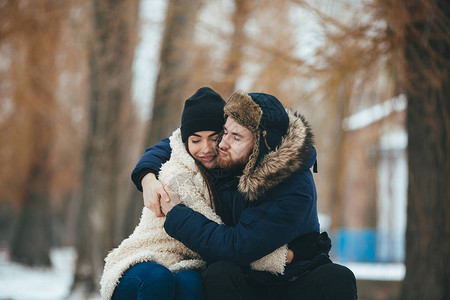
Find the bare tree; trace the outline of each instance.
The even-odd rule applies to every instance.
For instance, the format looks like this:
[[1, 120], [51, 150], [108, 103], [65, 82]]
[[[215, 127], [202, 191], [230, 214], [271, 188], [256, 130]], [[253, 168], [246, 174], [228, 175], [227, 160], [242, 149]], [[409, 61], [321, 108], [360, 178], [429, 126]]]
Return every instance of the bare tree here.
[[[249, 34], [247, 41], [250, 49], [247, 53], [246, 62], [251, 61], [255, 64], [259, 65], [260, 70], [258, 73], [252, 86], [253, 89], [276, 95], [285, 106], [289, 106], [298, 101], [298, 97], [292, 97], [292, 90], [287, 83], [291, 80], [296, 81], [296, 75], [303, 66], [303, 61], [295, 56], [296, 37], [298, 33], [293, 19], [288, 17], [293, 6], [290, 1], [261, 1], [258, 6], [254, 5], [252, 20], [258, 25], [255, 33]], [[273, 22], [266, 22], [269, 16], [273, 18]]]
[[230, 48], [228, 51], [225, 63], [224, 78], [221, 84], [220, 91], [225, 95], [231, 95], [235, 90], [237, 80], [241, 74], [242, 60], [244, 56], [244, 47], [247, 41], [245, 30], [245, 25], [249, 17], [251, 9], [251, 1], [247, 0], [235, 0], [234, 3], [235, 8], [232, 17], [232, 22], [234, 27], [233, 34], [231, 37]]
[[400, 35], [403, 48], [404, 85], [408, 96], [407, 120], [408, 138], [408, 199], [406, 241], [406, 273], [402, 288], [401, 299], [450, 299], [450, 133], [450, 62], [449, 58], [450, 48], [450, 3], [446, 1], [417, 1], [403, 1], [403, 9], [399, 11], [404, 24], [399, 24], [398, 20], [393, 20], [391, 29]]
[[169, 136], [172, 132], [178, 126], [183, 105], [185, 98], [192, 92], [185, 89], [193, 72], [191, 68], [192, 62], [192, 47], [197, 14], [202, 4], [202, 0], [169, 0], [165, 22], [160, 55], [160, 66], [155, 89], [152, 116], [146, 141], [146, 145], [151, 145], [159, 141], [161, 138]]
[[131, 89], [132, 65], [137, 36], [138, 0], [117, 1], [113, 0], [97, 0], [92, 2], [92, 39], [90, 43], [89, 70], [90, 91], [88, 105], [88, 124], [86, 146], [84, 153], [84, 168], [82, 172], [82, 182], [81, 201], [78, 214], [77, 231], [77, 262], [73, 290], [85, 293], [91, 293], [98, 290], [98, 284], [103, 265], [103, 260], [107, 253], [115, 244], [115, 221], [117, 217], [116, 210], [119, 192], [119, 176], [122, 167], [121, 158], [124, 154], [120, 151], [124, 138], [124, 129], [131, 107]]
[[[173, 130], [179, 126], [181, 113], [184, 101], [192, 91], [188, 90], [190, 81], [195, 72], [192, 67], [193, 57], [192, 53], [194, 43], [193, 39], [197, 16], [202, 4], [202, 0], [169, 0], [166, 15], [159, 60], [160, 64], [153, 100], [153, 104], [152, 115], [147, 134], [144, 142], [146, 146], [152, 145], [160, 141], [162, 138], [170, 136]], [[126, 209], [126, 214], [135, 216], [125, 220], [124, 227], [124, 234], [130, 233], [136, 224], [142, 205], [140, 193], [135, 189], [132, 193]]]
[[[58, 81], [56, 62], [57, 47], [59, 42], [59, 26], [67, 12], [67, 6], [57, 1], [46, 0], [38, 2], [8, 1], [2, 4], [1, 42], [9, 44], [14, 53], [11, 59], [11, 63], [9, 81], [13, 87], [11, 95], [14, 117], [10, 121], [9, 126], [18, 126], [26, 138], [22, 144], [7, 144], [12, 150], [16, 146], [27, 149], [26, 167], [21, 169], [22, 173], [15, 173], [16, 181], [22, 183], [22, 192], [14, 194], [19, 198], [15, 201], [20, 209], [11, 240], [10, 249], [11, 258], [16, 261], [30, 265], [50, 265], [49, 253], [51, 244], [50, 201], [51, 194], [49, 180], [52, 174], [50, 159], [55, 137], [55, 116], [57, 109], [55, 93]], [[15, 137], [13, 141], [19, 142], [20, 138]], [[23, 163], [17, 163], [18, 167]]]

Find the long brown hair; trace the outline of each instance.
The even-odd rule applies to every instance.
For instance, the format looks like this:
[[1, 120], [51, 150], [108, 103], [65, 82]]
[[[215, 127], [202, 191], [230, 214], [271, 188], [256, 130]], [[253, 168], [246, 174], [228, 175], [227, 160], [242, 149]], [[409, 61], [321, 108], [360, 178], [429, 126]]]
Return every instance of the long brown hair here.
[[222, 207], [221, 202], [220, 202], [213, 184], [213, 177], [207, 168], [205, 167], [199, 162], [195, 159], [190, 152], [188, 146], [188, 141], [186, 141], [185, 144], [186, 151], [194, 158], [195, 163], [199, 170], [206, 184], [210, 200], [210, 204], [211, 206], [218, 215], [221, 216], [222, 212]]

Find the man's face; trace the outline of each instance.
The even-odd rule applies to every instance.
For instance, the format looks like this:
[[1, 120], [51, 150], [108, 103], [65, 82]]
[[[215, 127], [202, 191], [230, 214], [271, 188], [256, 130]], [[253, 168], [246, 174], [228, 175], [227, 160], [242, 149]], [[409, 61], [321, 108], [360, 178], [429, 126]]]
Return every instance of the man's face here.
[[243, 126], [239, 124], [232, 118], [228, 117], [224, 127], [223, 137], [219, 145], [219, 155], [217, 159], [217, 166], [224, 169], [233, 169], [247, 164], [249, 157], [253, 149], [254, 139], [252, 132]]

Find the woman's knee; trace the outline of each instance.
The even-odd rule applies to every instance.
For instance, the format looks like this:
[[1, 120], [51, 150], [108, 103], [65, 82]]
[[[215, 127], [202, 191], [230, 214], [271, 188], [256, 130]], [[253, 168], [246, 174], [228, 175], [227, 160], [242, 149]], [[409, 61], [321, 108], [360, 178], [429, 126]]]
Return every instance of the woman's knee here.
[[183, 270], [178, 272], [175, 276], [176, 281], [177, 285], [189, 287], [187, 286], [201, 286], [202, 282], [202, 278], [200, 274], [198, 272], [191, 270]]
[[202, 279], [201, 275], [197, 272], [192, 270], [183, 270], [175, 274], [175, 290], [176, 290], [175, 294], [177, 295], [177, 299], [181, 299], [181, 294], [186, 299], [203, 299], [203, 292]]
[[116, 289], [115, 288], [113, 299], [135, 299], [142, 293], [149, 289], [153, 291], [157, 290], [162, 291], [167, 290], [167, 294], [174, 290], [174, 286], [175, 284], [173, 276], [170, 270], [163, 266], [152, 262], [143, 262], [132, 266], [123, 274]]
[[141, 287], [151, 286], [157, 286], [161, 288], [168, 288], [172, 289], [175, 283], [174, 277], [171, 271], [166, 267], [156, 263], [152, 262], [143, 262], [135, 265], [128, 269], [124, 276], [131, 276], [139, 279]]
[[173, 286], [175, 282], [174, 276], [170, 270], [164, 266], [156, 263], [150, 262], [140, 263], [140, 269], [139, 271], [141, 275], [142, 283], [144, 286], [150, 284], [160, 286], [160, 287], [165, 286]]

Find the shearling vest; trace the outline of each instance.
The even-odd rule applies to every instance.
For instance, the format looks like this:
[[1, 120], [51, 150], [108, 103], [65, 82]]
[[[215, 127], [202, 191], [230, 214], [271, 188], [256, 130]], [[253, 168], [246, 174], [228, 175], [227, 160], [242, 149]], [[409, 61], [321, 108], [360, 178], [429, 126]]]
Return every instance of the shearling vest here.
[[[152, 211], [144, 207], [140, 221], [133, 233], [116, 248], [111, 251], [105, 259], [105, 265], [102, 277], [100, 282], [101, 288], [100, 292], [103, 299], [111, 299], [115, 288], [124, 272], [137, 263], [151, 261], [163, 265], [173, 272], [185, 269], [202, 269], [206, 267], [206, 262], [201, 259], [199, 255], [187, 248], [180, 242], [170, 237], [164, 230], [164, 224], [165, 218], [157, 218]], [[213, 210], [210, 205], [210, 199], [206, 184], [194, 160], [186, 150], [185, 146], [181, 139], [180, 129], [176, 129], [170, 138], [170, 145], [172, 149], [171, 158], [161, 168], [159, 175], [160, 182], [179, 195], [181, 202], [196, 211], [201, 213], [211, 220], [221, 224], [220, 218]], [[268, 271], [279, 275], [284, 272], [287, 250], [287, 246], [283, 246], [251, 264], [251, 268], [258, 271]]]

